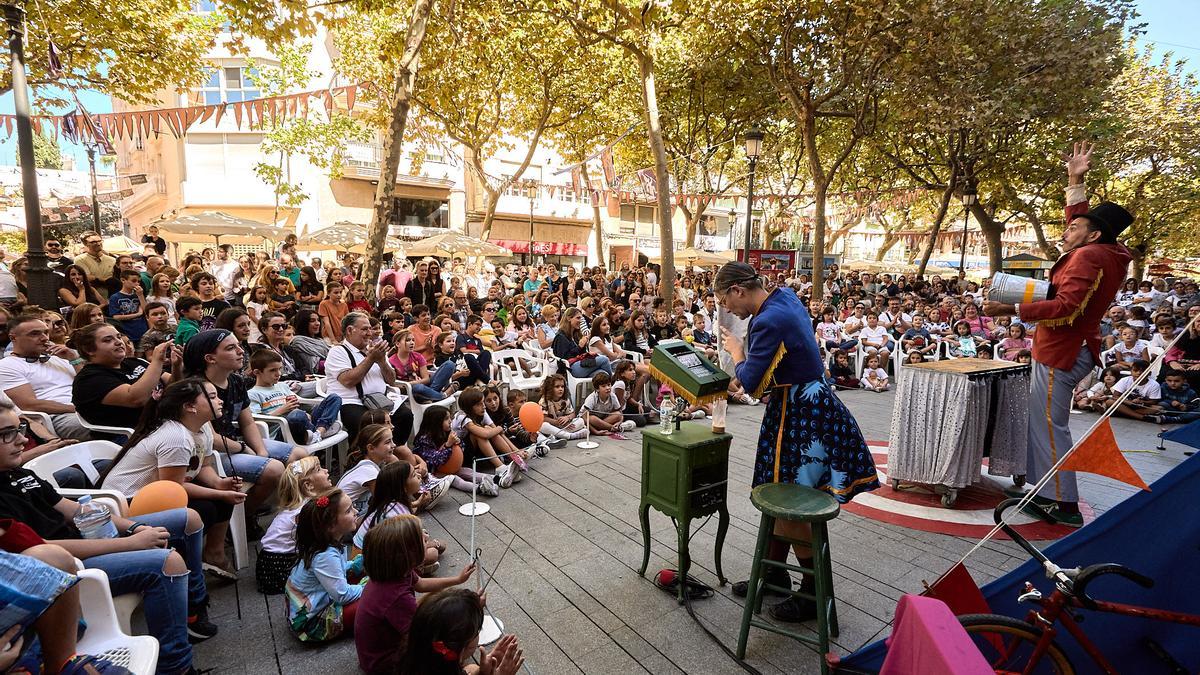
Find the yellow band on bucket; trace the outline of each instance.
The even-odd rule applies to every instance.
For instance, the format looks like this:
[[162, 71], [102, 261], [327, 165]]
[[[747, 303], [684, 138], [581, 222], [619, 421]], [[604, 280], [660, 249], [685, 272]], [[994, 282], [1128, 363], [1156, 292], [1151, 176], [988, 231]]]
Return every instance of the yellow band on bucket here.
[[1022, 302], [1025, 303], [1029, 303], [1033, 301], [1036, 288], [1035, 282], [1031, 280], [1026, 282]]

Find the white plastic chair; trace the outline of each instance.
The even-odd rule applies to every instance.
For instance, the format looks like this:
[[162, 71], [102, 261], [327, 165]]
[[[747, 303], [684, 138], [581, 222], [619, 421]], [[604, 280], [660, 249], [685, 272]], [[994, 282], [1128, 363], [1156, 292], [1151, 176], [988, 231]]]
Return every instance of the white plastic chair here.
[[[497, 366], [502, 380], [509, 388], [524, 391], [538, 391], [549, 374], [551, 364], [543, 358], [535, 356], [524, 350], [508, 349], [493, 352], [493, 364]], [[531, 376], [525, 376], [521, 364], [527, 365], [535, 373]], [[505, 361], [512, 361], [511, 366]]]
[[349, 444], [348, 432], [341, 430], [334, 434], [323, 437], [320, 441], [311, 444], [299, 442], [295, 439], [285, 417], [260, 414], [253, 414], [252, 416], [256, 423], [265, 424], [268, 430], [265, 438], [276, 438], [276, 433], [280, 441], [296, 446], [301, 446], [307, 449], [309, 453], [314, 455], [325, 452], [329, 448], [337, 448], [344, 443]]
[[1161, 360], [1156, 361], [1157, 357], [1163, 354], [1165, 350], [1159, 347], [1150, 347], [1148, 350], [1148, 354], [1150, 358], [1151, 368], [1151, 372], [1150, 379], [1157, 381], [1161, 370], [1162, 364]]
[[152, 636], [133, 636], [129, 634], [129, 615], [125, 614], [123, 623], [121, 609], [117, 606], [133, 598], [135, 607], [141, 602], [141, 596], [137, 594], [122, 595], [114, 600], [106, 573], [98, 569], [79, 569], [76, 574], [80, 579], [78, 586], [82, 616], [88, 627], [76, 648], [78, 653], [97, 656], [124, 667], [136, 675], [153, 675], [156, 671], [159, 648], [159, 642]]
[[84, 419], [82, 415], [77, 414], [80, 424], [86, 429], [93, 432], [115, 436], [123, 436], [128, 437], [132, 435], [134, 429], [126, 427], [110, 426], [95, 424], [91, 423]]
[[[234, 550], [235, 566], [238, 571], [249, 566], [249, 545], [246, 525], [245, 506], [244, 502], [234, 505], [229, 523], [229, 530], [233, 544]], [[223, 478], [227, 477], [222, 459], [223, 453], [214, 450], [214, 463], [215, 469], [219, 476]]]
[[452, 412], [457, 403], [457, 393], [440, 401], [425, 403], [419, 403], [413, 393], [410, 382], [397, 380], [395, 390], [406, 397], [406, 401], [413, 415], [413, 428], [409, 441], [413, 439], [420, 428], [425, 412], [432, 407], [444, 407]]
[[60, 487], [54, 477], [55, 472], [71, 467], [75, 467], [81, 470], [90, 483], [95, 484], [99, 478], [99, 473], [91, 462], [96, 459], [114, 459], [121, 447], [109, 441], [95, 440], [81, 442], [59, 448], [26, 462], [24, 467], [52, 485], [64, 497], [77, 497], [88, 495], [98, 498], [103, 498], [111, 510], [115, 505], [117, 513], [124, 514], [127, 510], [128, 501], [122, 493], [116, 490], [95, 488], [79, 489], [70, 489]]

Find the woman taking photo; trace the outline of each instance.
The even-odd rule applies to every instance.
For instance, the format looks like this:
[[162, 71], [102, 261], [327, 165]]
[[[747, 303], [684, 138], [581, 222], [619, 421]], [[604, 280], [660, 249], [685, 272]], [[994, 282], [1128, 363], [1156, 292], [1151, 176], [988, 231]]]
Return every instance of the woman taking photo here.
[[577, 308], [568, 308], [563, 313], [552, 346], [554, 355], [565, 362], [572, 375], [577, 378], [589, 378], [594, 374], [602, 371], [612, 375], [612, 366], [607, 356], [590, 354], [585, 348], [587, 339], [582, 330], [582, 315]]
[[68, 266], [57, 294], [65, 306], [77, 308], [85, 303], [91, 303], [98, 306], [102, 301], [99, 294], [91, 285], [83, 268], [78, 265], [73, 264]]
[[138, 490], [156, 481], [169, 480], [182, 485], [188, 497], [188, 507], [198, 513], [204, 525], [203, 563], [205, 568], [225, 578], [236, 578], [225, 557], [225, 536], [234, 506], [245, 501], [246, 495], [239, 490], [241, 479], [236, 477], [221, 478], [215, 468], [211, 421], [222, 412], [222, 403], [213, 385], [198, 378], [189, 378], [168, 386], [159, 399], [148, 399], [144, 413], [130, 438], [98, 481], [100, 487], [117, 490], [128, 497], [134, 497]]
[[98, 425], [135, 428], [155, 390], [165, 385], [173, 368], [178, 372], [180, 357], [172, 342], [161, 343], [151, 352], [148, 363], [136, 358], [129, 352], [121, 335], [115, 328], [103, 323], [90, 325], [74, 333], [72, 340], [76, 350], [87, 362], [75, 376], [72, 386], [72, 401], [79, 416], [87, 422]]

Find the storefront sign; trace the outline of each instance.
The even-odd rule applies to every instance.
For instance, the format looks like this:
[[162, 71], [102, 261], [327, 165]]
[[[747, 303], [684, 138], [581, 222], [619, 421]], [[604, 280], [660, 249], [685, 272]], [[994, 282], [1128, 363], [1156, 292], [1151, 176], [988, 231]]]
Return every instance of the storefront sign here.
[[[532, 253], [536, 255], [553, 255], [586, 257], [588, 249], [586, 245], [557, 242], [534, 241], [532, 245]], [[530, 253], [530, 242], [526, 241], [489, 239], [489, 242], [504, 247], [516, 253]]]

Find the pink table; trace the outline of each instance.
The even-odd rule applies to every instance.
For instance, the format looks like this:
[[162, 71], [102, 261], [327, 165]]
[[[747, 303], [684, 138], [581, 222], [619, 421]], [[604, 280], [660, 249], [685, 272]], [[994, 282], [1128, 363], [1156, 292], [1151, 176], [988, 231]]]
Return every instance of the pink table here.
[[897, 605], [892, 634], [887, 640], [888, 652], [879, 675], [925, 675], [940, 674], [967, 675], [993, 675], [995, 671], [988, 664], [946, 604], [936, 599], [909, 594], [902, 597]]

